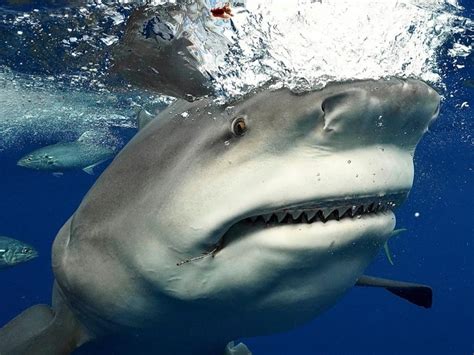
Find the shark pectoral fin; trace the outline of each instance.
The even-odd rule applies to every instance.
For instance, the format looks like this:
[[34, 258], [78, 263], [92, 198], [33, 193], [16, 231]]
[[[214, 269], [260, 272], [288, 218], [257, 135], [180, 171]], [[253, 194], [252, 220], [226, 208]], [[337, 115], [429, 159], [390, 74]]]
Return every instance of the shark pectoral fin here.
[[83, 326], [78, 322], [72, 312], [59, 296], [53, 301], [54, 305], [54, 310], [46, 305], [36, 305], [26, 310], [0, 329], [0, 354], [11, 355], [57, 355], [70, 354], [79, 346], [88, 341], [90, 337]]
[[86, 167], [82, 169], [83, 171], [90, 175], [94, 175], [94, 168], [96, 167], [107, 160], [109, 159], [105, 159], [98, 162]]
[[84, 168], [83, 169], [84, 172], [90, 175], [94, 175], [94, 170], [93, 170], [96, 165], [95, 164]]
[[356, 281], [356, 286], [369, 287], [375, 287], [384, 288], [390, 292], [416, 305], [426, 308], [431, 308], [432, 304], [432, 290], [430, 286], [412, 283], [398, 281], [386, 279], [363, 275]]
[[31, 354], [42, 355], [50, 355], [69, 354], [76, 348], [79, 343], [79, 331], [76, 331], [76, 323], [71, 319], [59, 317], [47, 306], [43, 305], [38, 305], [30, 308], [23, 312], [0, 330], [0, 354], [17, 355], [27, 355]]
[[224, 355], [252, 355], [251, 351], [250, 351], [246, 345], [242, 343], [239, 343], [235, 346], [233, 341], [228, 343], [225, 349]]
[[25, 343], [39, 332], [47, 327], [52, 322], [54, 315], [50, 307], [46, 305], [35, 305], [25, 310], [6, 325], [0, 329], [0, 354], [10, 354], [12, 349], [16, 347], [19, 344]]

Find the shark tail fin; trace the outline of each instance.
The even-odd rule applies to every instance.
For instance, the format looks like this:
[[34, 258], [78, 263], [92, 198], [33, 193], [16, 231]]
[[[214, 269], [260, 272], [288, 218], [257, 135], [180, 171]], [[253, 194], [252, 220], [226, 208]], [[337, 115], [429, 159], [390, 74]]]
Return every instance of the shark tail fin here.
[[431, 287], [424, 285], [392, 280], [386, 279], [363, 275], [357, 281], [356, 285], [366, 287], [377, 287], [384, 288], [390, 292], [416, 305], [426, 308], [431, 308], [432, 304], [432, 291]]
[[67, 306], [63, 305], [56, 312], [46, 305], [36, 305], [27, 309], [0, 329], [0, 354], [11, 355], [62, 355], [69, 354], [88, 339], [81, 326]]

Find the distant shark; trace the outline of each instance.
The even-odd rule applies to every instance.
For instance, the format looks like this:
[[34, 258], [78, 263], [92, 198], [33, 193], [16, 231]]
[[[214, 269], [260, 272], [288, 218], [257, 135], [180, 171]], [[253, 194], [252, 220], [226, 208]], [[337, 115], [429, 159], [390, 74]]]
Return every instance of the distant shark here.
[[54, 243], [52, 261], [55, 278], [52, 307], [41, 305], [30, 307], [0, 330], [0, 354], [66, 354], [87, 343], [105, 341], [113, 354], [222, 354], [227, 343], [234, 339], [283, 331], [309, 321], [333, 305], [354, 285], [382, 287], [425, 308], [431, 306], [431, 289], [425, 286], [363, 276], [364, 271], [392, 234], [395, 226], [394, 209], [404, 202], [412, 185], [414, 172], [412, 159], [416, 145], [438, 114], [440, 98], [434, 90], [421, 81], [394, 79], [333, 83], [322, 90], [296, 95], [285, 89], [273, 91], [263, 90], [226, 106], [215, 105], [210, 98], [192, 102], [178, 101], [163, 111], [134, 137], [99, 178], [76, 211], [59, 232]]
[[55, 173], [61, 173], [68, 170], [81, 169], [92, 176], [94, 167], [113, 157], [115, 153], [112, 148], [96, 143], [91, 142], [86, 139], [89, 132], [85, 132], [78, 140], [71, 142], [62, 142], [40, 148], [29, 153], [20, 159], [17, 163], [18, 166], [36, 170], [49, 171]]

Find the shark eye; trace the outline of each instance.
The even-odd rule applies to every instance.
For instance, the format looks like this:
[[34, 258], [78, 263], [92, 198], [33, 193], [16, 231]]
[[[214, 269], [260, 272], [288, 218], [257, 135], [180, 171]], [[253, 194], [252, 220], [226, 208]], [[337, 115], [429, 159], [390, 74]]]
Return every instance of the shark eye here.
[[248, 128], [247, 129], [247, 125], [245, 117], [237, 117], [232, 121], [232, 125], [231, 126], [233, 134], [237, 136], [241, 136], [244, 135]]
[[22, 249], [22, 253], [24, 254], [28, 254], [30, 252], [30, 248], [25, 247], [23, 248]]

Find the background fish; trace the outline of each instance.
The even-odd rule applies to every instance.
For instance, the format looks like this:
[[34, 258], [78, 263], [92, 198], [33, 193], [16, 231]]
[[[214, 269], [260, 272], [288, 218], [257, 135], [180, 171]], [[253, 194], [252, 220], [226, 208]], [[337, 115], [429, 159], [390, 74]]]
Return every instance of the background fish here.
[[0, 269], [4, 269], [18, 264], [26, 262], [35, 258], [38, 256], [38, 252], [31, 246], [27, 244], [17, 240], [8, 237], [0, 236]]
[[33, 151], [20, 159], [17, 165], [27, 168], [38, 170], [42, 170], [54, 172], [59, 172], [76, 169], [82, 169], [89, 174], [93, 174], [93, 168], [99, 164], [113, 157], [115, 152], [112, 148], [86, 140], [83, 134], [76, 142], [65, 142], [47, 146]]

